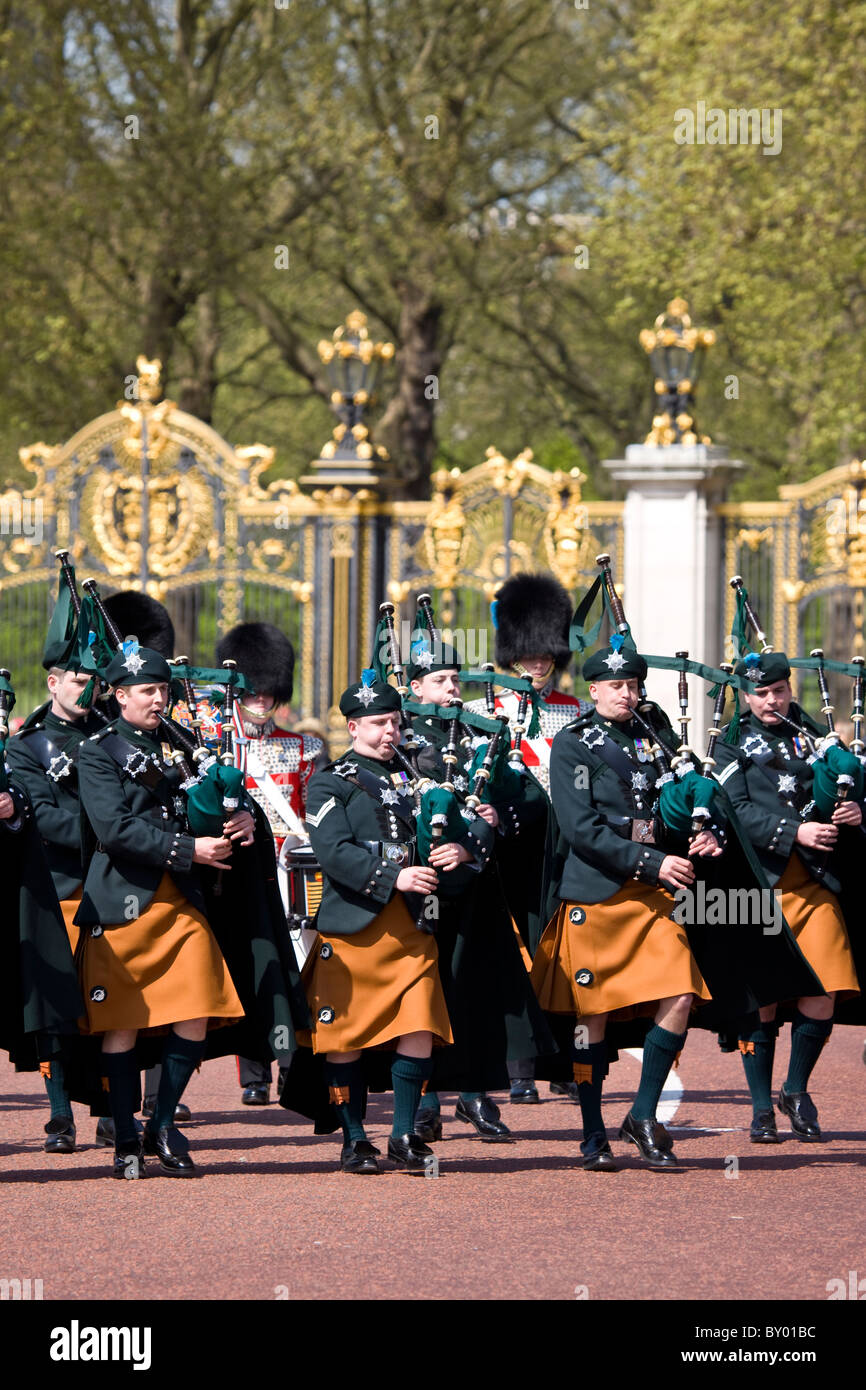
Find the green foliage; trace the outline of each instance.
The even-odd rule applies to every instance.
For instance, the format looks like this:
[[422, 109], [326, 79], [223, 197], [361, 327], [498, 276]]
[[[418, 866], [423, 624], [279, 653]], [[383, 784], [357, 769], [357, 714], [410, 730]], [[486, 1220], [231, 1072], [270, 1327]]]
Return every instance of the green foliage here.
[[[866, 9], [829, 0], [771, 0], [751, 9], [721, 0], [620, 0], [579, 11], [563, 0], [300, 0], [284, 8], [242, 0], [8, 1], [0, 19], [0, 257], [6, 331], [0, 344], [2, 473], [20, 483], [19, 444], [60, 441], [120, 399], [138, 352], [163, 358], [166, 394], [240, 444], [258, 439], [276, 446], [278, 474], [303, 473], [331, 432], [330, 384], [314, 348], [355, 307], [368, 313], [372, 336], [394, 340], [399, 354], [382, 388], [377, 437], [389, 446], [406, 495], [425, 495], [431, 465], [473, 466], [491, 443], [510, 456], [529, 444], [544, 467], [579, 466], [590, 475], [586, 496], [611, 494], [599, 462], [646, 435], [652, 412], [650, 370], [636, 338], [675, 293], [689, 298], [695, 320], [718, 331], [698, 396], [698, 426], [750, 464], [736, 492], [757, 497], [863, 451], [866, 409], [860, 386], [866, 354], [866, 258], [861, 191], [866, 111], [859, 92], [866, 37]], [[677, 144], [676, 112], [706, 107], [782, 110], [780, 153], [767, 156], [760, 145]]]

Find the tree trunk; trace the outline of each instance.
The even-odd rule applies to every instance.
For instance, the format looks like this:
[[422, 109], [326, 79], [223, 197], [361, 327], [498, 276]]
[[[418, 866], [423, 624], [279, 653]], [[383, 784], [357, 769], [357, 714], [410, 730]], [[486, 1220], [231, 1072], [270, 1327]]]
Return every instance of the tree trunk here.
[[439, 343], [443, 305], [411, 282], [403, 281], [396, 286], [401, 302], [400, 327], [401, 346], [396, 358], [398, 377], [396, 390], [376, 428], [375, 439], [390, 451], [393, 470], [403, 482], [398, 495], [408, 500], [423, 500], [430, 496], [430, 474], [436, 446], [435, 425], [435, 410], [439, 392], [439, 376], [442, 358]]

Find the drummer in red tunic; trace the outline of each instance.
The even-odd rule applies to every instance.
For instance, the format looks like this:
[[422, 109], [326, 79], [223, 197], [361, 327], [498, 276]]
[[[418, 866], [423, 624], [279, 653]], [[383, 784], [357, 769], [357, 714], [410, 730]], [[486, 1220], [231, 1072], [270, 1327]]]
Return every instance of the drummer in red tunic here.
[[[241, 743], [246, 790], [261, 806], [271, 826], [278, 858], [285, 842], [296, 845], [308, 839], [303, 823], [306, 810], [306, 794], [311, 775], [328, 761], [322, 740], [310, 734], [294, 733], [278, 722], [277, 710], [292, 699], [295, 656], [291, 643], [280, 630], [270, 623], [249, 622], [236, 625], [217, 643], [217, 662], [234, 661], [248, 684], [244, 699], [235, 703], [245, 743]], [[238, 1058], [242, 1104], [267, 1105], [270, 1099], [271, 1068], [251, 1059]]]

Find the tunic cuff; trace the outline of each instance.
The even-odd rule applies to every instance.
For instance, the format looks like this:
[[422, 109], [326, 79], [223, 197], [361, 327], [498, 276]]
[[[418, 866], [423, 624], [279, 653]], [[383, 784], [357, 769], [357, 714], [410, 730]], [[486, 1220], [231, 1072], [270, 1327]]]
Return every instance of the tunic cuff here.
[[189, 872], [192, 867], [195, 842], [193, 837], [178, 832], [172, 838], [167, 851], [164, 867], [175, 872]]
[[370, 876], [362, 891], [366, 895], [383, 904], [387, 903], [393, 895], [401, 868], [389, 862], [383, 858], [372, 858]]

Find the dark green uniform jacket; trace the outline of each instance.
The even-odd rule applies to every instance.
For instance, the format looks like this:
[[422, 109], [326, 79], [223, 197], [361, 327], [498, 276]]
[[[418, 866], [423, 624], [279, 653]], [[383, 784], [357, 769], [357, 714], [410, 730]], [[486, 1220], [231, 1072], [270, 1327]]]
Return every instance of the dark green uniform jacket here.
[[3, 929], [0, 933], [0, 1046], [19, 1070], [32, 1070], [56, 1053], [56, 1035], [77, 1035], [77, 1020], [85, 1013], [69, 941], [36, 823], [25, 794], [14, 785], [10, 787], [17, 813], [11, 820], [0, 821], [0, 882], [3, 886]]
[[[403, 863], [396, 860], [400, 846], [415, 842], [414, 802], [397, 761], [385, 763], [350, 751], [311, 778], [307, 791], [306, 822], [314, 852], [324, 872], [323, 894], [315, 926], [326, 935], [353, 935], [368, 926], [392, 898]], [[492, 833], [484, 821], [477, 817], [459, 841], [469, 850], [479, 868], [489, 857]], [[371, 793], [358, 780], [359, 769], [375, 780]]]
[[44, 706], [31, 717], [7, 745], [7, 761], [17, 784], [26, 791], [34, 811], [58, 898], [70, 898], [83, 882], [77, 764], [81, 744], [102, 727], [101, 721], [90, 713], [75, 721], [67, 721], [52, 713], [49, 706]]
[[[767, 725], [748, 714], [741, 720], [738, 745], [719, 744], [717, 755], [717, 776], [725, 789], [772, 885], [777, 884], [792, 854], [797, 853], [814, 879], [837, 894], [841, 888], [841, 860], [836, 851], [830, 854], [795, 843], [797, 832], [803, 821], [821, 819], [811, 801], [813, 772], [801, 741], [778, 725]], [[789, 717], [802, 726], [808, 726], [811, 732], [821, 733], [796, 704], [792, 704]], [[858, 833], [843, 829], [839, 836], [840, 849], [849, 833], [855, 839]]]
[[[778, 725], [765, 724], [749, 713], [742, 718], [737, 745], [720, 744], [717, 753], [718, 775], [771, 885], [776, 885], [793, 853], [797, 855], [815, 880], [839, 896], [862, 992], [858, 999], [837, 1001], [835, 1021], [860, 1025], [866, 1022], [866, 933], [863, 928], [862, 871], [866, 846], [866, 831], [861, 827], [840, 827], [837, 843], [831, 854], [795, 843], [798, 827], [806, 821], [822, 819], [810, 799], [814, 775], [801, 739]], [[794, 702], [789, 711], [792, 720], [820, 736], [821, 728]], [[798, 996], [779, 990], [777, 999], [788, 1000]], [[866, 804], [860, 803], [866, 822]]]
[[[96, 842], [88, 866], [82, 902], [75, 920], [80, 924], [118, 924], [136, 919], [149, 907], [163, 875], [167, 870], [188, 900], [204, 913], [205, 905], [197, 875], [192, 872], [194, 838], [185, 830], [182, 776], [176, 766], [164, 763], [158, 741], [119, 718], [84, 743], [79, 754], [80, 797], [84, 815]], [[128, 754], [128, 771], [101, 745], [115, 734], [139, 754]], [[155, 768], [161, 775], [159, 784], [152, 789], [139, 778]]]
[[[596, 712], [583, 716], [555, 736], [551, 757], [551, 792], [562, 841], [567, 848], [557, 898], [586, 905], [606, 902], [630, 881], [659, 886], [659, 871], [665, 855], [688, 856], [688, 839], [667, 828], [654, 813], [654, 788], [659, 775], [652, 761], [641, 761], [643, 730], [605, 719]], [[713, 1004], [699, 1008], [694, 1020], [705, 1026], [728, 1029], [732, 1021], [778, 999], [779, 982], [801, 990], [816, 981], [784, 922], [768, 933], [762, 920], [724, 927], [685, 918], [684, 923], [690, 946], [713, 997]], [[710, 829], [726, 842], [722, 858], [692, 858], [697, 876], [709, 888], [769, 888], [756, 859], [748, 859], [739, 838], [739, 828], [722, 793], [714, 804]], [[600, 753], [609, 738], [625, 760], [618, 772]], [[655, 844], [632, 838], [646, 821], [652, 821]], [[665, 733], [658, 736], [673, 751]]]

